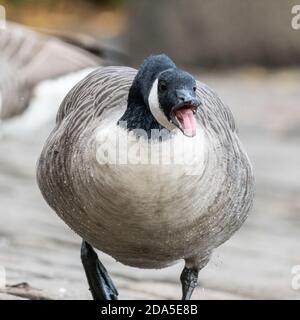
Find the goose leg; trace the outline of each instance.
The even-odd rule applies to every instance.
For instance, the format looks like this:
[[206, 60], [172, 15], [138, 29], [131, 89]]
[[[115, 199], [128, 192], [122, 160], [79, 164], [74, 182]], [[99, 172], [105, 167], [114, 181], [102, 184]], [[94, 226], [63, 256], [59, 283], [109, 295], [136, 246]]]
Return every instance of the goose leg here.
[[198, 277], [198, 269], [196, 269], [184, 267], [184, 268], [181, 274], [180, 278], [182, 286], [182, 300], [190, 300], [191, 297], [194, 290], [197, 285]]
[[98, 257], [92, 246], [83, 240], [81, 248], [81, 258], [82, 262], [86, 275], [92, 295], [94, 300], [117, 300], [118, 293], [107, 271], [103, 265], [98, 258]]

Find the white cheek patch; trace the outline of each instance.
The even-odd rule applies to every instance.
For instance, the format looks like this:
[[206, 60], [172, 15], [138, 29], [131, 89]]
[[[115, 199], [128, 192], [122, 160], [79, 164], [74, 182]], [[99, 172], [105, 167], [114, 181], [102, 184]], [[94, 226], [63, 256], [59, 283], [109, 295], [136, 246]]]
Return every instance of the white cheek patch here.
[[158, 79], [156, 79], [153, 84], [149, 94], [148, 101], [150, 109], [151, 112], [154, 117], [162, 126], [171, 131], [175, 129], [176, 127], [175, 125], [168, 120], [161, 108], [160, 105], [158, 97]]

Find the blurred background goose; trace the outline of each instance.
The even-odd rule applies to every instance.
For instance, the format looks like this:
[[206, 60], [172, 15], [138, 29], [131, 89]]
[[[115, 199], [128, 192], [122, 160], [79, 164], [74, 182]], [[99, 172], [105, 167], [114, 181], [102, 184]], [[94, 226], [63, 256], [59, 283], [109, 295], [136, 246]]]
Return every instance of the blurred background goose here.
[[34, 88], [41, 82], [45, 80], [59, 77], [66, 74], [78, 71], [82, 69], [96, 67], [104, 64], [104, 60], [101, 56], [102, 52], [98, 50], [97, 54], [94, 54], [85, 49], [80, 47], [80, 41], [73, 41], [74, 45], [70, 44], [55, 37], [36, 32], [22, 25], [10, 22], [6, 22], [6, 29], [0, 29], [0, 67], [1, 71], [0, 76], [0, 120], [8, 119], [21, 113], [27, 108], [32, 97]]
[[[45, 145], [39, 160], [37, 172], [38, 184], [46, 201], [67, 224], [82, 237], [82, 260], [92, 294], [95, 299], [117, 299], [118, 294], [106, 270], [97, 257], [93, 247], [105, 252], [126, 265], [144, 268], [163, 268], [181, 259], [185, 259], [185, 267], [181, 275], [183, 299], [189, 299], [197, 283], [198, 273], [208, 262], [213, 249], [227, 240], [245, 221], [253, 200], [253, 177], [251, 166], [238, 138], [232, 114], [228, 108], [213, 91], [203, 84], [195, 81], [191, 75], [181, 70], [164, 54], [147, 58], [138, 71], [125, 67], [109, 67], [97, 69], [76, 85], [66, 96], [59, 109], [56, 125]], [[152, 151], [156, 157], [161, 155], [161, 147], [165, 143], [174, 143], [180, 139], [186, 143], [196, 143], [195, 162], [166, 164], [115, 162], [110, 158], [102, 163], [103, 155], [117, 148], [113, 143], [116, 132], [133, 143], [138, 143], [141, 156], [145, 156], [150, 144], [155, 146]], [[183, 155], [189, 153], [175, 146], [170, 159], [176, 154]], [[125, 148], [125, 157], [128, 161], [130, 150]], [[159, 130], [159, 136], [152, 135], [154, 129]]]

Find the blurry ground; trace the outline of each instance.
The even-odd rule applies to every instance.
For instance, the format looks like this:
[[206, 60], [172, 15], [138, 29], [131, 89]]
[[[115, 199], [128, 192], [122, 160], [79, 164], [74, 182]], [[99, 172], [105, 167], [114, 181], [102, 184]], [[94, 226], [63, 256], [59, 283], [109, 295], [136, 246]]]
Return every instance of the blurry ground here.
[[[268, 72], [262, 69], [246, 69], [241, 71], [225, 72], [221, 74], [213, 73], [198, 73], [201, 80], [214, 88], [231, 107], [239, 127], [241, 137], [251, 159], [256, 173], [257, 191], [255, 205], [251, 215], [241, 230], [225, 244], [215, 251], [213, 258], [206, 268], [200, 273], [201, 288], [196, 289], [193, 299], [267, 298], [300, 299], [300, 291], [296, 291], [291, 288], [292, 276], [291, 272], [292, 266], [300, 264], [300, 172], [299, 168], [300, 150], [299, 146], [300, 130], [300, 93], [299, 89], [300, 71], [284, 70], [273, 72]], [[90, 299], [86, 281], [79, 257], [80, 240], [47, 206], [40, 194], [35, 181], [35, 164], [44, 142], [53, 124], [40, 119], [41, 126], [32, 131], [29, 114], [20, 121], [15, 121], [5, 126], [0, 141], [0, 264], [6, 268], [8, 286], [26, 282], [31, 286], [10, 287], [0, 293], [0, 299], [5, 299], [21, 297], [26, 298]], [[125, 267], [107, 256], [101, 254], [102, 261], [110, 272], [119, 290], [120, 298], [131, 299], [175, 299], [180, 297], [181, 291], [179, 280], [182, 263], [163, 270], [144, 270]], [[56, 108], [59, 100], [58, 89], [64, 96], [65, 82], [60, 82], [53, 94], [50, 92], [44, 102], [38, 103], [38, 114], [41, 115], [52, 106]], [[55, 110], [49, 113], [53, 120]], [[44, 85], [39, 92], [47, 90]]]

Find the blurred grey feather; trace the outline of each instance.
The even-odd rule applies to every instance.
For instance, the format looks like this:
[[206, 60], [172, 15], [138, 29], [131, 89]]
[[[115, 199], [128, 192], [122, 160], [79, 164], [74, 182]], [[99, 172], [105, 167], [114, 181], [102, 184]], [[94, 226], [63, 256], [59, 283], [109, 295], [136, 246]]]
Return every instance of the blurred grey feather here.
[[47, 79], [58, 77], [67, 73], [74, 72], [84, 68], [100, 66], [103, 62], [102, 59], [78, 47], [73, 46], [62, 41], [56, 38], [47, 36], [33, 31], [21, 25], [9, 22], [7, 22], [6, 29], [0, 30], [0, 67], [1, 71], [0, 78], [0, 88], [1, 98], [0, 119], [7, 119], [22, 112], [28, 105], [33, 92], [34, 87], [40, 82]]

